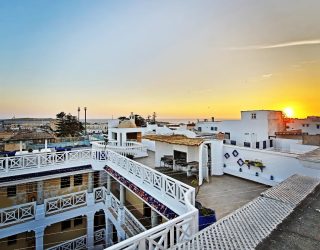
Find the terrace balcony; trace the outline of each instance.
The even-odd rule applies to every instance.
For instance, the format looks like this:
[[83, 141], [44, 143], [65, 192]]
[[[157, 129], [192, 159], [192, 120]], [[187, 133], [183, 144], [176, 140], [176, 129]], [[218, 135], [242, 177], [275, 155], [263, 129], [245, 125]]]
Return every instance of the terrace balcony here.
[[[26, 174], [37, 174], [52, 170], [56, 171], [89, 164], [94, 171], [105, 171], [117, 181], [122, 187], [131, 191], [137, 195], [139, 199], [151, 206], [158, 214], [165, 217], [168, 221], [146, 231], [139, 221], [135, 220], [133, 215], [123, 207], [123, 197], [118, 200], [109, 193], [110, 187], [96, 189], [92, 192], [84, 191], [47, 199], [40, 205], [33, 203], [20, 205], [16, 207], [5, 208], [1, 210], [1, 218], [8, 218], [1, 221], [3, 227], [10, 226], [10, 230], [1, 230], [0, 238], [27, 231], [35, 227], [40, 228], [58, 221], [102, 209], [111, 219], [113, 224], [122, 225], [116, 231], [122, 232], [124, 241], [113, 246], [109, 249], [132, 247], [146, 248], [145, 246], [166, 248], [188, 239], [197, 231], [198, 211], [194, 206], [194, 188], [184, 184], [157, 171], [110, 150], [83, 149], [79, 150], [60, 152], [29, 154], [18, 156], [0, 158], [0, 176], [8, 181], [12, 178]], [[42, 249], [41, 235], [44, 233], [35, 229], [38, 249]], [[137, 148], [135, 143], [128, 145]], [[87, 239], [93, 239], [92, 235]], [[86, 243], [92, 246], [92, 242]]]

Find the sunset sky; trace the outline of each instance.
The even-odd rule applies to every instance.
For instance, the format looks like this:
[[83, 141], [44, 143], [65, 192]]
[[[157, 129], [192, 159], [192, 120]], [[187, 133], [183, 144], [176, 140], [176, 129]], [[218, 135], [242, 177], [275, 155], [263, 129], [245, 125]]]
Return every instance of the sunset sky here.
[[249, 0], [227, 1], [214, 0], [180, 1], [83, 1], [77, 0], [43, 1], [29, 1], [1, 0], [0, 5], [0, 118], [23, 117], [54, 117], [60, 110], [77, 114], [77, 107], [88, 106], [88, 118], [109, 118], [113, 116], [127, 115], [132, 111], [145, 116], [155, 111], [162, 118], [202, 118], [214, 116], [218, 118], [232, 119], [240, 117], [240, 110], [253, 109], [278, 109], [293, 108], [295, 116], [320, 115], [320, 0]]

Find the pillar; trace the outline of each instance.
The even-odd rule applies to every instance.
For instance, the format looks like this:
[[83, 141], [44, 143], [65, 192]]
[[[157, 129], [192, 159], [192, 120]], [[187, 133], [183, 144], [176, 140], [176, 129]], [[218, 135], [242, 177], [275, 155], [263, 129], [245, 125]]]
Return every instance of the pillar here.
[[152, 228], [157, 226], [159, 223], [159, 217], [157, 213], [158, 212], [155, 212], [152, 208], [151, 213], [151, 226]]
[[86, 217], [87, 217], [87, 249], [93, 249], [94, 247], [94, 212], [89, 212], [91, 213], [88, 213]]
[[20, 142], [20, 151], [21, 153], [23, 149], [23, 145], [21, 140]]
[[47, 150], [47, 147], [48, 141], [49, 140], [45, 139], [45, 150]]
[[88, 175], [88, 193], [92, 193], [93, 192], [94, 180], [94, 174], [93, 172], [89, 172]]
[[223, 151], [223, 141], [221, 140], [212, 140], [211, 143], [211, 174], [214, 175], [222, 175], [224, 174], [223, 169], [224, 160]]
[[120, 208], [124, 208], [125, 202], [125, 188], [121, 183], [120, 185]]
[[198, 184], [199, 186], [202, 185], [203, 181], [203, 160], [202, 156], [203, 152], [203, 145], [202, 143], [199, 147], [199, 177]]
[[112, 221], [107, 217], [107, 213], [105, 210], [105, 226], [106, 224], [105, 233], [105, 241], [106, 247], [109, 247], [112, 242], [113, 230], [113, 226]]
[[121, 146], [121, 133], [117, 132], [117, 146]]
[[44, 248], [44, 232], [45, 228], [43, 227], [37, 227], [35, 230], [36, 247], [35, 249], [38, 250], [43, 250]]
[[37, 181], [37, 205], [40, 205], [44, 203], [44, 198], [43, 185], [43, 181]]
[[125, 146], [127, 140], [127, 136], [126, 132], [123, 132], [121, 137], [122, 143], [122, 144], [120, 145]]
[[120, 185], [120, 202], [118, 212], [118, 221], [120, 225], [124, 224], [125, 216], [125, 212], [124, 208], [125, 204], [125, 188], [121, 183]]
[[111, 177], [108, 173], [107, 175], [107, 195], [110, 195], [111, 191]]

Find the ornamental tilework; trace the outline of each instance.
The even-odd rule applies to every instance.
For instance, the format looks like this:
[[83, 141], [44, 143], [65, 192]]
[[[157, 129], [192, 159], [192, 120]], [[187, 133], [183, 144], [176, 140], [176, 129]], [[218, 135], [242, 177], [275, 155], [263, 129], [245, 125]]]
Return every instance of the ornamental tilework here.
[[118, 173], [111, 168], [107, 166], [106, 165], [105, 169], [108, 173], [124, 185], [133, 192], [159, 212], [169, 219], [173, 219], [179, 216], [169, 208], [156, 199], [146, 192]]

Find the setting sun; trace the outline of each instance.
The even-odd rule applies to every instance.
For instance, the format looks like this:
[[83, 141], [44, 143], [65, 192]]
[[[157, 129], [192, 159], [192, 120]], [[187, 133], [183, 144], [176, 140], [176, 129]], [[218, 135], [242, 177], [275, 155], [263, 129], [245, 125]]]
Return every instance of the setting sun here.
[[292, 118], [294, 114], [294, 110], [290, 107], [286, 107], [284, 110], [285, 116], [289, 118]]

